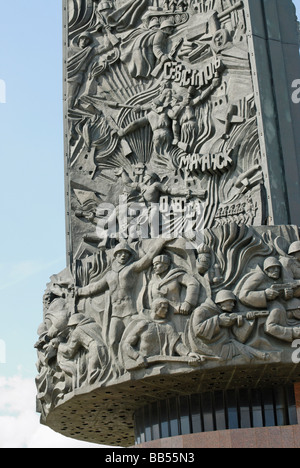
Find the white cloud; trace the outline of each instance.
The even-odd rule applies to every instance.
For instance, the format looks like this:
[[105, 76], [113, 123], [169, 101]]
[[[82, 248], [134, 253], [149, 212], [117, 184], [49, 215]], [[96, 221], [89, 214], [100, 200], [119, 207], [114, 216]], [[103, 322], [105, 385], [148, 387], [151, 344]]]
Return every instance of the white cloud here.
[[103, 448], [99, 445], [86, 443], [65, 437], [40, 424], [38, 415], [35, 410], [35, 398], [36, 390], [34, 381], [30, 379], [26, 379], [19, 376], [15, 376], [10, 378], [0, 377], [0, 448]]
[[56, 259], [56, 260], [46, 263], [42, 261], [34, 260], [23, 260], [19, 262], [8, 264], [10, 263], [0, 263], [0, 291], [1, 291], [20, 283], [62, 262], [62, 259]]

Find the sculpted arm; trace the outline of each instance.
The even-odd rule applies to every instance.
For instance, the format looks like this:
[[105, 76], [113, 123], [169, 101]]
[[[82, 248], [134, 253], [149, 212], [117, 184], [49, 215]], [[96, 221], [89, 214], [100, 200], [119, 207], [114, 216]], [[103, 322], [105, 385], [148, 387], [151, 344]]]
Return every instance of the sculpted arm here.
[[143, 117], [141, 118], [136, 120], [132, 122], [126, 127], [125, 128], [120, 130], [119, 132], [119, 136], [121, 137], [126, 135], [139, 129], [140, 128], [144, 127], [149, 124], [149, 121], [147, 117]]
[[266, 333], [284, 341], [288, 342], [292, 342], [296, 338], [300, 337], [300, 327], [292, 327], [287, 325], [286, 318], [286, 311], [279, 309], [275, 309], [271, 311], [271, 312], [267, 320], [265, 325], [265, 329]]
[[142, 321], [136, 325], [126, 338], [122, 346], [123, 352], [125, 357], [135, 360], [136, 360], [140, 357], [140, 353], [134, 349], [138, 344], [140, 339], [140, 337], [147, 325], [144, 321]]
[[259, 274], [255, 274], [246, 281], [241, 290], [239, 296], [240, 301], [245, 305], [256, 308], [267, 308], [267, 297], [265, 291], [261, 286], [261, 278]]
[[193, 326], [195, 334], [198, 338], [204, 339], [209, 341], [213, 339], [215, 335], [220, 332], [220, 326], [219, 319], [218, 315], [212, 316], [202, 309], [200, 308], [195, 310], [193, 320]]
[[77, 290], [77, 296], [80, 297], [88, 297], [105, 292], [109, 287], [107, 282], [106, 277], [99, 281], [78, 289]]
[[186, 293], [185, 302], [189, 304], [190, 306], [194, 307], [197, 305], [199, 294], [200, 289], [200, 285], [198, 281], [192, 276], [188, 274], [186, 274], [181, 277], [180, 283], [186, 287]]
[[135, 262], [132, 266], [132, 271], [136, 273], [139, 273], [145, 270], [151, 266], [153, 258], [160, 253], [160, 252], [163, 247], [168, 241], [167, 239], [156, 239], [152, 246], [151, 246], [146, 254], [139, 260]]
[[73, 358], [77, 352], [80, 348], [80, 342], [76, 337], [74, 333], [73, 333], [69, 340], [66, 344], [60, 344], [59, 349], [59, 353], [64, 357], [68, 359]]
[[153, 52], [156, 58], [160, 61], [162, 61], [162, 59], [166, 60], [169, 58], [168, 57], [163, 50], [166, 44], [166, 38], [164, 34], [160, 31], [158, 31], [155, 36], [155, 38], [153, 44]]

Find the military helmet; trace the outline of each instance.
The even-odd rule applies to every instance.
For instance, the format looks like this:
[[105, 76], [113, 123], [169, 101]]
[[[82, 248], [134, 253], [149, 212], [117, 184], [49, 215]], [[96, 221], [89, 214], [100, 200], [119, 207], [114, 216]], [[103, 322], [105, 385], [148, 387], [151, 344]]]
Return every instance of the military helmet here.
[[68, 322], [68, 325], [69, 327], [77, 325], [86, 317], [84, 315], [79, 313], [74, 313], [70, 318]]
[[173, 27], [175, 26], [174, 21], [171, 20], [173, 19], [167, 18], [169, 19], [165, 19], [161, 24], [160, 29], [168, 28], [169, 27]]
[[236, 297], [232, 291], [228, 290], [222, 290], [218, 292], [215, 299], [215, 303], [218, 304], [230, 300], [234, 300], [236, 303]]
[[120, 252], [125, 251], [129, 253], [131, 254], [129, 255], [134, 255], [135, 252], [133, 250], [127, 243], [123, 242], [120, 242], [114, 249], [113, 255], [114, 257]]
[[300, 251], [300, 241], [295, 241], [297, 242], [293, 242], [290, 246], [288, 252], [289, 255]]
[[268, 268], [275, 266], [279, 266], [281, 268], [282, 266], [278, 259], [274, 257], [268, 257], [264, 262], [263, 268], [265, 272]]
[[113, 5], [112, 2], [106, 1], [101, 1], [98, 6], [98, 11], [103, 11], [113, 9]]
[[157, 17], [154, 17], [150, 19], [149, 24], [149, 28], [154, 27], [159, 27], [160, 25], [159, 21]]

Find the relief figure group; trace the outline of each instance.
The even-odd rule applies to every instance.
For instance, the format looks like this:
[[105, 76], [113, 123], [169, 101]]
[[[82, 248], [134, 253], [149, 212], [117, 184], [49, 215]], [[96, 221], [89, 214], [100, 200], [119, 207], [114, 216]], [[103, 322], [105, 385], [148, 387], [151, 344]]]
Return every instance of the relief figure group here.
[[244, 265], [245, 274], [237, 279], [232, 288], [225, 287], [220, 265], [211, 263], [217, 259], [208, 243], [200, 244], [197, 250], [185, 250], [185, 244], [181, 240], [151, 239], [146, 245], [129, 244], [123, 240], [111, 251], [111, 257], [103, 271], [85, 286], [74, 285], [70, 271], [52, 279], [44, 296], [44, 321], [39, 330], [40, 338], [36, 345], [39, 357], [38, 366], [40, 391], [51, 382], [56, 397], [83, 385], [101, 384], [116, 381], [133, 372], [155, 372], [163, 366], [169, 366], [169, 373], [181, 366], [199, 368], [215, 362], [219, 365], [231, 365], [235, 362], [240, 363], [279, 362], [284, 347], [300, 336], [300, 241], [292, 242], [286, 253], [262, 257], [257, 253], [254, 269]]

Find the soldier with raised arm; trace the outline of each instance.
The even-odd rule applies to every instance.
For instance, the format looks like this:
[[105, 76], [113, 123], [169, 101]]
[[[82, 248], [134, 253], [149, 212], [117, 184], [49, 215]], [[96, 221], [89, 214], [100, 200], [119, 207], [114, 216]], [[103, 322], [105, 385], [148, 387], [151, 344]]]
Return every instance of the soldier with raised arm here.
[[87, 297], [100, 295], [108, 290], [110, 301], [110, 322], [108, 334], [108, 343], [113, 352], [114, 356], [117, 356], [119, 343], [125, 328], [131, 320], [131, 317], [137, 313], [134, 294], [135, 287], [138, 279], [138, 275], [150, 267], [153, 259], [161, 250], [168, 240], [166, 239], [155, 239], [153, 243], [146, 254], [138, 260], [134, 260], [135, 256], [135, 252], [127, 243], [119, 243], [114, 250], [114, 259], [110, 271], [99, 281], [84, 287], [77, 289], [77, 297]]

